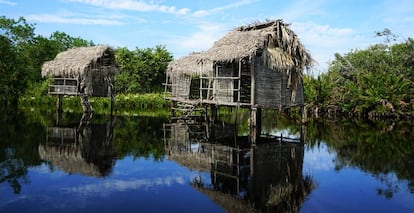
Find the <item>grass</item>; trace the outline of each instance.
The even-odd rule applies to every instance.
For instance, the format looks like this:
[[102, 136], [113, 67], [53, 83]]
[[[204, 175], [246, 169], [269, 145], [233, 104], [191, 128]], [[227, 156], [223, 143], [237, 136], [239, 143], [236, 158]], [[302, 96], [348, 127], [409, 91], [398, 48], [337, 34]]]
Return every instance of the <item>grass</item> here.
[[[148, 93], [146, 94], [122, 94], [116, 95], [113, 107], [113, 114], [119, 115], [138, 116], [145, 112], [146, 115], [156, 115], [162, 113], [169, 113], [169, 101], [165, 100], [161, 93]], [[24, 96], [19, 99], [19, 107], [27, 109], [39, 109], [42, 111], [56, 111], [57, 96], [47, 96], [42, 97]], [[91, 97], [90, 102], [95, 113], [100, 114], [111, 114], [111, 100], [107, 97]], [[82, 113], [82, 108], [80, 102], [80, 98], [75, 96], [64, 96], [62, 100], [63, 111], [69, 112]]]

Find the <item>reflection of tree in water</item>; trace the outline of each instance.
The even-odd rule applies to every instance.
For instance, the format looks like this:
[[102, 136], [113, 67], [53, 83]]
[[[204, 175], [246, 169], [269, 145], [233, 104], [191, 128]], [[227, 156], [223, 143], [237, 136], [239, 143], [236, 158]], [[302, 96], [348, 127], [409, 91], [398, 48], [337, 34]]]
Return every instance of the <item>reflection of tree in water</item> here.
[[39, 145], [39, 153], [42, 159], [50, 162], [52, 166], [55, 166], [63, 170], [68, 173], [77, 173], [90, 176], [100, 177], [109, 175], [115, 162], [115, 152], [112, 146], [112, 140], [113, 124], [112, 120], [103, 124], [90, 124], [88, 118], [83, 118], [78, 126], [70, 127], [57, 126], [57, 127], [48, 127], [48, 135], [46, 143]]
[[205, 127], [204, 134], [200, 125], [179, 122], [167, 124], [171, 133], [166, 136], [166, 145], [167, 157], [193, 170], [210, 173], [211, 179], [210, 183], [201, 176], [193, 178], [192, 186], [206, 195], [229, 212], [253, 212], [257, 211], [272, 212], [298, 212], [305, 198], [315, 186], [310, 177], [302, 175], [302, 170], [304, 151], [304, 146], [299, 142], [280, 142], [279, 138], [260, 138], [256, 146], [251, 146], [248, 142], [248, 136], [237, 136], [234, 128], [227, 124], [221, 123], [212, 127], [201, 124]]
[[23, 161], [20, 159], [16, 159], [15, 160], [13, 156], [8, 156], [9, 159], [5, 160], [0, 163], [0, 183], [5, 182], [7, 182], [12, 188], [14, 192], [14, 193], [18, 194], [20, 192], [21, 188], [21, 183], [28, 183], [29, 181], [27, 178], [27, 166], [25, 166]]
[[414, 135], [411, 129], [412, 124], [400, 123], [374, 123], [352, 122], [330, 123], [316, 122], [309, 125], [307, 137], [311, 146], [317, 145], [316, 141], [324, 141], [328, 147], [336, 152], [335, 165], [335, 170], [340, 170], [347, 167], [356, 167], [366, 172], [370, 173], [379, 181], [384, 184], [384, 188], [377, 188], [377, 194], [382, 195], [388, 199], [392, 198], [394, 194], [400, 191], [400, 180], [404, 179], [408, 181], [408, 187], [410, 193], [414, 193], [414, 170], [407, 168], [414, 168], [414, 144], [412, 141]]
[[303, 144], [283, 142], [272, 142], [270, 143], [260, 144], [255, 148], [254, 153], [253, 170], [254, 170], [251, 182], [252, 192], [249, 196], [250, 200], [254, 200], [257, 205], [261, 206], [261, 211], [270, 212], [298, 212], [305, 198], [315, 186], [310, 176], [303, 176], [302, 171], [303, 166], [304, 148]]
[[41, 161], [37, 152], [38, 141], [43, 140], [45, 136], [42, 126], [27, 119], [24, 114], [18, 111], [14, 111], [12, 112], [2, 112], [2, 115], [0, 119], [0, 173], [0, 183], [8, 183], [15, 194], [20, 193], [23, 185], [30, 182], [27, 176], [29, 167], [41, 165]]

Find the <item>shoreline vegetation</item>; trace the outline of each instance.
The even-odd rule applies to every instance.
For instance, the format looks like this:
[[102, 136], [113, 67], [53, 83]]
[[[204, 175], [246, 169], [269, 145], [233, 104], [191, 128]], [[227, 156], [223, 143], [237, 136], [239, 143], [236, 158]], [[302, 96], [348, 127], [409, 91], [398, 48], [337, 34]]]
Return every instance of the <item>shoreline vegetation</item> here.
[[[144, 94], [120, 94], [115, 96], [115, 101], [113, 107], [113, 115], [136, 116], [144, 114], [148, 116], [167, 115], [171, 112], [169, 110], [170, 105], [169, 101], [165, 100], [162, 93], [148, 93]], [[41, 97], [31, 96], [24, 96], [19, 98], [19, 108], [32, 111], [36, 110], [57, 112], [56, 104], [58, 97], [46, 95]], [[111, 112], [111, 99], [108, 97], [91, 97], [90, 102], [93, 108], [94, 114], [109, 115]], [[62, 108], [63, 112], [83, 113], [83, 110], [80, 101], [80, 97], [72, 96], [64, 96], [62, 99]]]
[[[304, 96], [309, 119], [330, 118], [351, 118], [375, 120], [405, 120], [414, 118], [414, 39], [410, 38], [400, 39], [386, 27], [383, 31], [376, 32], [375, 36], [384, 40], [365, 49], [354, 49], [342, 55], [337, 53], [326, 71], [309, 70], [303, 77]], [[96, 46], [93, 41], [88, 41], [79, 37], [73, 37], [63, 32], [56, 31], [48, 37], [35, 34], [35, 24], [27, 23], [23, 16], [16, 20], [0, 16], [0, 74], [0, 104], [2, 109], [15, 108], [30, 108], [38, 107], [42, 110], [56, 110], [56, 98], [48, 95], [48, 80], [41, 77], [41, 66], [47, 61], [51, 60], [60, 52], [76, 47]], [[140, 110], [153, 111], [169, 109], [171, 103], [164, 99], [162, 94], [167, 65], [174, 58], [164, 45], [158, 45], [153, 48], [138, 48], [131, 50], [124, 47], [113, 48], [120, 73], [115, 76], [115, 114], [137, 114]], [[91, 97], [94, 112], [101, 114], [110, 114], [110, 98], [97, 98]], [[81, 112], [81, 107], [79, 97], [63, 97], [63, 111]], [[294, 108], [288, 111], [297, 118], [299, 113], [298, 109]]]

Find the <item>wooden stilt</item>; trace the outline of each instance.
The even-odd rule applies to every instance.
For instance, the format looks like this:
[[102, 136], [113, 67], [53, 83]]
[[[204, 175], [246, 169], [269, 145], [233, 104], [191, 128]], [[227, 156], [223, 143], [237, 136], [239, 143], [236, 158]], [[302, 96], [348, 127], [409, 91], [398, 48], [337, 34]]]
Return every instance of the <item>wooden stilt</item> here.
[[305, 143], [306, 141], [306, 135], [307, 131], [306, 133], [307, 128], [306, 126], [307, 120], [307, 112], [306, 105], [302, 105], [304, 106], [301, 106], [301, 132], [300, 139], [301, 143]]
[[111, 101], [110, 106], [110, 114], [112, 117], [113, 113], [113, 110], [115, 102], [115, 100], [113, 96], [111, 96], [111, 100], [109, 101]]
[[307, 112], [306, 105], [302, 105], [301, 108], [301, 123], [303, 124], [307, 122]]
[[56, 125], [59, 126], [60, 124], [60, 119], [63, 111], [62, 106], [62, 95], [58, 95], [57, 101], [56, 104], [57, 111], [56, 112]]
[[62, 111], [62, 95], [58, 95], [57, 102], [56, 101], [56, 106], [58, 111]]
[[302, 143], [306, 143], [306, 142], [307, 126], [305, 124], [301, 124], [301, 129], [300, 142]]
[[252, 145], [250, 148], [250, 177], [253, 177], [254, 175], [254, 168], [255, 156], [254, 152], [256, 148], [255, 145]]
[[83, 112], [89, 112], [93, 111], [92, 107], [89, 101], [89, 97], [86, 95], [81, 95], [80, 97], [81, 101], [82, 109], [83, 107]]
[[261, 132], [261, 109], [259, 108], [253, 108], [250, 110], [249, 123], [249, 129], [250, 135], [249, 133], [250, 139], [250, 143], [253, 145], [255, 145], [260, 136]]
[[217, 120], [217, 109], [216, 105], [213, 105], [212, 103], [211, 108], [211, 118], [213, 125]]
[[110, 114], [112, 117], [113, 113], [113, 110], [115, 102], [115, 96], [113, 92], [113, 88], [111, 85], [110, 90], [110, 96], [111, 100], [109, 101], [111, 101], [110, 106]]

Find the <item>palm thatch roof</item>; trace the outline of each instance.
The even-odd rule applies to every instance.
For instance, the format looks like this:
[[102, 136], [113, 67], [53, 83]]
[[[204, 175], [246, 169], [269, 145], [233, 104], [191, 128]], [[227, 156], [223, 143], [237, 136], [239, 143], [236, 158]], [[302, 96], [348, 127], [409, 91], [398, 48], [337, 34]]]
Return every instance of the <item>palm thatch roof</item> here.
[[215, 42], [212, 48], [211, 48], [203, 54], [202, 59], [206, 59], [218, 62], [230, 62], [252, 56], [259, 52], [263, 51], [264, 57], [270, 67], [274, 69], [283, 68], [289, 68], [293, 67], [303, 69], [304, 67], [309, 68], [314, 62], [310, 54], [301, 43], [296, 34], [289, 28], [289, 24], [282, 23], [282, 20], [273, 20], [262, 23], [256, 23], [246, 26], [242, 26], [234, 29], [221, 39]]
[[204, 57], [203, 56], [204, 52], [194, 52], [186, 56], [184, 56], [176, 60], [171, 61], [168, 65], [167, 68], [167, 75], [171, 76], [174, 72], [175, 75], [187, 74], [189, 75], [200, 74], [200, 75], [208, 73], [209, 69], [212, 69], [212, 62], [207, 60], [203, 61], [199, 59]]
[[221, 39], [215, 42], [213, 46], [206, 51], [192, 53], [177, 60], [171, 61], [167, 69], [167, 73], [170, 77], [172, 73], [177, 74], [207, 74], [213, 71], [213, 63], [218, 62], [233, 62], [244, 58], [253, 56], [260, 52], [262, 55], [262, 61], [264, 65], [274, 70], [293, 70], [301, 73], [292, 73], [300, 76], [303, 69], [312, 67], [314, 61], [309, 53], [302, 44], [296, 34], [289, 28], [289, 24], [282, 23], [282, 20], [272, 20], [262, 23], [258, 22], [250, 25], [238, 27], [234, 29]]
[[117, 73], [118, 69], [115, 64], [115, 57], [113, 51], [110, 47], [106, 46], [93, 46], [91, 47], [83, 47], [73, 48], [66, 51], [60, 53], [56, 56], [54, 60], [45, 62], [42, 67], [42, 77], [50, 76], [73, 77], [71, 78], [82, 76], [91, 69], [93, 69], [101, 65], [105, 65], [108, 72], [113, 73]]

